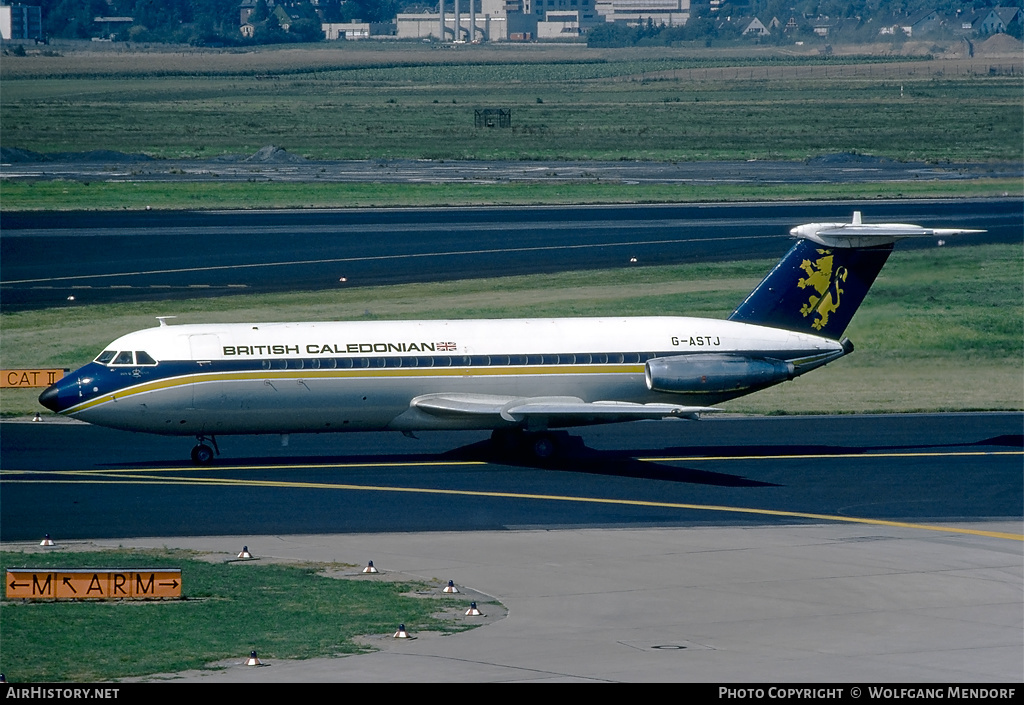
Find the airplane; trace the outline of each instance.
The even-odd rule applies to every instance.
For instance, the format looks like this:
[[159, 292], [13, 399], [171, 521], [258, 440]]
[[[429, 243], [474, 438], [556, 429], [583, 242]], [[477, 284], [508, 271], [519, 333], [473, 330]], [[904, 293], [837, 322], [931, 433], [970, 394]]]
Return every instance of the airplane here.
[[842, 334], [899, 239], [911, 237], [941, 237], [985, 231], [929, 228], [901, 223], [866, 224], [857, 210], [850, 223], [804, 223], [789, 232], [798, 241], [726, 320], [671, 316], [355, 322], [296, 322], [170, 325], [164, 316], [156, 327], [129, 333], [110, 343], [94, 360], [43, 391], [38, 402], [58, 414], [116, 429], [197, 438], [191, 457], [195, 465], [209, 465], [220, 452], [216, 436], [243, 434], [279, 434], [286, 446], [289, 434], [360, 431], [490, 430], [498, 447], [548, 459], [558, 451], [558, 437], [550, 429], [647, 419], [694, 419], [717, 410], [713, 405], [793, 379], [853, 352], [853, 344]]

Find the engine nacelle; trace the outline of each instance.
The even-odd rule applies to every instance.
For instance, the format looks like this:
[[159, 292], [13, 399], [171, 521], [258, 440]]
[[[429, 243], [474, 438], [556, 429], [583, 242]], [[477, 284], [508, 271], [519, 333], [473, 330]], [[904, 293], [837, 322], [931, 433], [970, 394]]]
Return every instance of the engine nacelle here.
[[675, 393], [722, 393], [767, 386], [791, 379], [795, 376], [793, 363], [771, 358], [751, 358], [740, 355], [718, 354], [696, 354], [654, 358], [647, 361], [645, 371], [646, 386], [652, 391]]

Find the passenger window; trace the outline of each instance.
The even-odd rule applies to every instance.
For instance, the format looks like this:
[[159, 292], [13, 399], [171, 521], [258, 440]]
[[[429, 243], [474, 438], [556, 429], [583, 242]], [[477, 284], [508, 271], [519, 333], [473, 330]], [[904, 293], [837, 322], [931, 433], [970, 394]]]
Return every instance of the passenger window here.
[[143, 351], [135, 351], [135, 355], [136, 361], [138, 365], [156, 365], [157, 363], [147, 352]]
[[112, 364], [119, 365], [130, 365], [134, 364], [133, 353], [130, 351], [123, 351], [118, 353], [114, 360]]

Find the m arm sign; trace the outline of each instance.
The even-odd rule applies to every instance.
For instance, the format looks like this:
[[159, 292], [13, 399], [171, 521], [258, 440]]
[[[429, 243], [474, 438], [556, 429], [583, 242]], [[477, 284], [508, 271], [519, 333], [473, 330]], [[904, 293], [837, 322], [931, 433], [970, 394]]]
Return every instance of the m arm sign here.
[[21, 388], [46, 387], [62, 379], [69, 369], [6, 369], [0, 371], [0, 388]]
[[182, 582], [180, 569], [169, 568], [124, 570], [116, 569], [52, 569], [8, 568], [6, 572], [6, 599], [74, 599], [168, 599], [181, 597]]

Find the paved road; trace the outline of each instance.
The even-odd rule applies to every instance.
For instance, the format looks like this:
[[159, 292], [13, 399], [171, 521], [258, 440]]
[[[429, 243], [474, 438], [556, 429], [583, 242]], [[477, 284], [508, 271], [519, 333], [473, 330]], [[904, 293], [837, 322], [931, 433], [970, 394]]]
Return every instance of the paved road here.
[[[267, 291], [322, 290], [344, 287], [630, 266], [632, 257], [641, 265], [779, 257], [789, 248], [788, 229], [802, 222], [848, 219], [855, 208], [863, 211], [866, 222], [892, 221], [986, 229], [988, 233], [951, 239], [949, 246], [993, 242], [1020, 242], [1024, 231], [1024, 209], [1019, 200], [924, 201], [579, 207], [411, 209], [349, 211], [5, 214], [0, 242], [0, 306], [7, 311], [66, 305], [70, 296], [78, 303], [166, 299]], [[907, 247], [936, 245], [930, 241], [900, 244]]]

